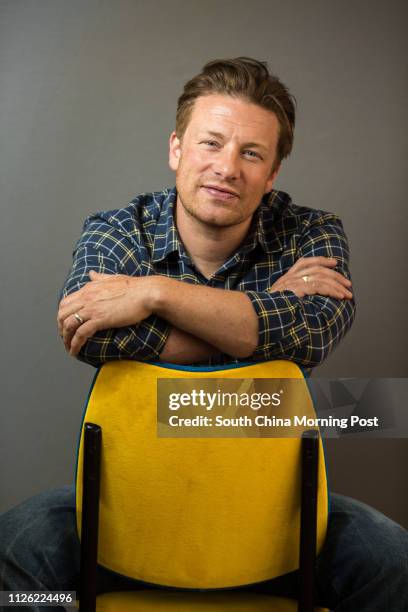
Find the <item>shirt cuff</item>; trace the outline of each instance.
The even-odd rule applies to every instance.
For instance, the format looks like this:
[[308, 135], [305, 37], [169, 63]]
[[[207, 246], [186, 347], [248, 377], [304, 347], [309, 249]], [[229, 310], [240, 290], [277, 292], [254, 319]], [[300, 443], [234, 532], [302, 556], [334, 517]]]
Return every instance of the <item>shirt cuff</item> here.
[[245, 292], [250, 299], [258, 317], [258, 324], [259, 328], [258, 337], [258, 346], [252, 356], [262, 357], [268, 359], [274, 355], [276, 347], [281, 345], [282, 342], [292, 348], [300, 348], [304, 342], [308, 340], [309, 333], [299, 305], [299, 298], [291, 291], [285, 290], [285, 291], [270, 293], [266, 291], [262, 292], [248, 291]]

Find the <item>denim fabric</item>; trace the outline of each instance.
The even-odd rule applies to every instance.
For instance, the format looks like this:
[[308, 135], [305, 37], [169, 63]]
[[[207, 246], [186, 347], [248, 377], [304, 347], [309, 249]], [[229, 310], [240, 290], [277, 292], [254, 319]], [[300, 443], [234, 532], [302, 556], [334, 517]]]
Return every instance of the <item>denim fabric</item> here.
[[[318, 603], [337, 612], [406, 612], [408, 608], [408, 532], [404, 529], [377, 511], [359, 502], [340, 495], [331, 494], [331, 510], [326, 542], [316, 564], [316, 583]], [[79, 544], [76, 532], [74, 487], [67, 486], [58, 490], [42, 493], [0, 516], [0, 590], [78, 590], [79, 574]], [[241, 590], [296, 597], [297, 573], [293, 572], [278, 579], [245, 587]], [[98, 572], [98, 592], [154, 587], [123, 578], [99, 567]], [[47, 611], [65, 609], [60, 607], [25, 607], [20, 610]]]

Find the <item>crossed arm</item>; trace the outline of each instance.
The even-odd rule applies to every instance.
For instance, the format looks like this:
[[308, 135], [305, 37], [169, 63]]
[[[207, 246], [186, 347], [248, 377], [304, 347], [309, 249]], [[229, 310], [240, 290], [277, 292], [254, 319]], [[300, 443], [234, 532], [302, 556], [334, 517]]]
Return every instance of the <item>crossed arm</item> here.
[[[160, 276], [131, 276], [120, 274], [109, 258], [89, 251], [86, 268], [81, 270], [81, 282], [71, 283], [69, 290], [73, 292], [61, 301], [58, 317], [59, 330], [70, 353], [94, 364], [111, 359], [129, 358], [144, 359], [154, 358], [151, 347], [155, 347], [162, 360], [175, 363], [191, 363], [226, 354], [238, 359], [250, 357], [254, 359], [287, 358], [310, 367], [321, 362], [351, 325], [354, 313], [350, 283], [346, 276], [332, 269], [340, 262], [334, 258], [309, 255], [300, 259], [265, 292], [225, 290], [190, 284]], [[78, 313], [85, 322], [80, 326], [73, 313]], [[91, 270], [99, 270], [109, 274], [98, 274]]]
[[[225, 353], [241, 358], [247, 357], [255, 351], [258, 338], [258, 321], [250, 300], [244, 292], [223, 290], [190, 284], [161, 276], [130, 277], [125, 275], [114, 275], [100, 274], [92, 271], [89, 273], [91, 281], [80, 290], [66, 298], [61, 304], [59, 316], [60, 327], [66, 346], [73, 355], [77, 354], [87, 340], [98, 331], [111, 328], [120, 328], [136, 324], [152, 315], [156, 315], [170, 323], [173, 327], [201, 340], [221, 353]], [[73, 314], [78, 312], [85, 323], [79, 325]]]

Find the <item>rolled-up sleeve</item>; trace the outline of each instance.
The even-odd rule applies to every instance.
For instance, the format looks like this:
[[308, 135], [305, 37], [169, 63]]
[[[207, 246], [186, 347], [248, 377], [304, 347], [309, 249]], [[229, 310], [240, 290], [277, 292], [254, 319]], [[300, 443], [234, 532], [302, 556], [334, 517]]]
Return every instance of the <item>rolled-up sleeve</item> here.
[[[337, 345], [351, 327], [355, 314], [355, 300], [342, 300], [316, 295], [299, 298], [293, 292], [288, 290], [278, 292], [268, 291], [246, 291], [258, 316], [259, 327], [258, 346], [252, 357], [256, 360], [279, 359], [289, 359], [301, 365], [312, 367], [320, 365]], [[349, 248], [341, 221], [333, 215], [327, 214], [314, 221], [300, 237], [297, 244], [295, 258], [320, 256], [333, 257], [337, 260], [336, 270], [351, 280], [349, 269]]]
[[[92, 270], [106, 274], [129, 274], [135, 276], [140, 276], [142, 271], [135, 249], [121, 233], [113, 228], [105, 221], [98, 219], [85, 221], [84, 231], [74, 250], [72, 267], [66, 280], [61, 294], [61, 298], [79, 290], [83, 286], [90, 281], [88, 273]], [[98, 366], [107, 361], [124, 359], [143, 360], [157, 360], [171, 330], [167, 322], [160, 318], [152, 315], [138, 324], [121, 328], [99, 331], [85, 343], [78, 356], [79, 359], [94, 366]]]

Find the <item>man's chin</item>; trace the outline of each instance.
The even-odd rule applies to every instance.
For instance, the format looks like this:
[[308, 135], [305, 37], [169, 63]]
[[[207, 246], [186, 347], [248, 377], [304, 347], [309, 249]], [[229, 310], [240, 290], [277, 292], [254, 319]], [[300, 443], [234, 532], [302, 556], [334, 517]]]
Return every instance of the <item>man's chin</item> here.
[[198, 221], [205, 225], [213, 227], [228, 227], [240, 224], [242, 219], [236, 210], [232, 210], [225, 202], [217, 202], [199, 208], [193, 207], [188, 210], [189, 214]]
[[184, 201], [180, 198], [180, 202], [185, 211], [189, 216], [205, 226], [216, 228], [225, 228], [235, 226], [241, 224], [244, 220], [241, 215], [239, 210], [229, 201], [219, 200], [214, 198], [208, 199], [207, 197], [203, 198], [197, 193], [194, 204]]

